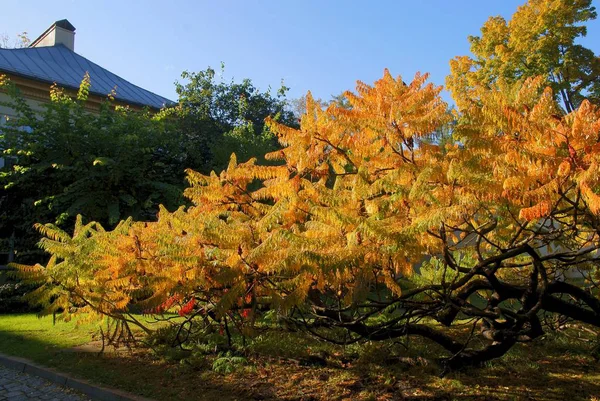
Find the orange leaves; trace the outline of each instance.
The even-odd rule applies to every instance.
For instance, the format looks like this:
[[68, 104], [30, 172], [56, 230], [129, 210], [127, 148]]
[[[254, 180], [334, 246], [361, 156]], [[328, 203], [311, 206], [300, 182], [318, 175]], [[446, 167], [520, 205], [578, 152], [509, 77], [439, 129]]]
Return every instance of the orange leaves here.
[[383, 77], [371, 86], [361, 83], [357, 86], [358, 96], [347, 91], [346, 95], [353, 108], [345, 115], [356, 120], [361, 120], [382, 126], [389, 124], [392, 128], [390, 135], [394, 139], [393, 143], [416, 136], [423, 136], [435, 130], [444, 121], [447, 105], [438, 97], [441, 87], [435, 87], [431, 84], [425, 84], [429, 74], [417, 73], [410, 84], [405, 84], [401, 77], [394, 79], [386, 68]]
[[[161, 313], [188, 299], [178, 313], [187, 317], [197, 308], [212, 307], [218, 318], [238, 314], [253, 322], [255, 313], [270, 307], [285, 312], [310, 300], [314, 290], [337, 297], [343, 308], [366, 297], [374, 286], [383, 286], [397, 297], [402, 291], [400, 284], [427, 255], [439, 255], [443, 250], [439, 227], [447, 227], [466, 236], [460, 243], [466, 253], [474, 250], [476, 231], [490, 226], [489, 237], [501, 244], [515, 232], [515, 215], [533, 224], [560, 208], [559, 193], [575, 200], [580, 189], [592, 213], [600, 213], [599, 179], [600, 151], [597, 138], [600, 116], [597, 109], [589, 104], [567, 117], [557, 117], [551, 94], [541, 88], [540, 80], [528, 80], [522, 87], [498, 91], [478, 92], [480, 103], [469, 109], [452, 131], [451, 145], [441, 146], [430, 138], [450, 117], [439, 95], [440, 88], [426, 83], [427, 76], [418, 74], [407, 84], [387, 72], [371, 86], [360, 82], [355, 92], [346, 94], [350, 109], [334, 103], [325, 109], [307, 95], [307, 111], [298, 130], [268, 121], [284, 148], [267, 156], [281, 163], [274, 166], [257, 166], [255, 159], [240, 164], [233, 155], [226, 171], [205, 175], [188, 170], [189, 188], [184, 192], [194, 205], [171, 213], [162, 208], [155, 223], [125, 222], [113, 232], [93, 232], [88, 242], [78, 243], [60, 230], [47, 230], [46, 247], [72, 263], [67, 279], [79, 279], [78, 292], [105, 312], [135, 304], [150, 313]], [[480, 252], [495, 252], [494, 247], [483, 240]], [[248, 293], [254, 309], [248, 312]]]
[[588, 100], [584, 100], [578, 109], [568, 116], [568, 122], [570, 126], [570, 130], [569, 135], [572, 146], [577, 149], [583, 148], [587, 146], [592, 146], [598, 143], [598, 132], [600, 132], [600, 121], [598, 107], [592, 104]]
[[552, 210], [552, 203], [549, 201], [543, 201], [531, 207], [521, 209], [519, 214], [519, 218], [526, 219], [524, 220], [530, 221], [544, 217], [549, 215]]
[[404, 83], [401, 77], [395, 78], [386, 70], [383, 77], [372, 86], [358, 82], [357, 93], [348, 92], [344, 94], [350, 105], [349, 109], [333, 103], [325, 110], [307, 94], [307, 113], [303, 116], [300, 130], [293, 130], [271, 121], [270, 126], [280, 139], [280, 143], [287, 147], [268, 156], [272, 158], [285, 158], [288, 167], [296, 171], [316, 177], [328, 176], [330, 167], [338, 174], [354, 172], [363, 167], [373, 171], [380, 169], [390, 169], [407, 162], [414, 163], [417, 157], [422, 157], [427, 153], [419, 149], [421, 139], [433, 133], [440, 125], [449, 120], [447, 106], [439, 96], [441, 88], [425, 83], [427, 76], [418, 74], [410, 84]]
[[[148, 315], [153, 314], [162, 314], [168, 311], [177, 303], [183, 298], [180, 294], [176, 294], [169, 297], [162, 303], [154, 308], [146, 309], [143, 313]], [[196, 305], [196, 299], [192, 297], [191, 299], [180, 307], [178, 311], [179, 316], [185, 316], [191, 313]]]
[[181, 297], [179, 294], [175, 294], [175, 295], [168, 297], [164, 302], [157, 306], [156, 307], [144, 310], [143, 314], [161, 314], [169, 310], [175, 303], [179, 301]]
[[557, 175], [560, 177], [564, 177], [568, 176], [571, 170], [571, 164], [569, 161], [565, 160], [559, 166], [557, 170]]
[[529, 180], [519, 177], [512, 176], [506, 178], [503, 183], [503, 189], [502, 196], [508, 199], [513, 200], [518, 200], [523, 199], [527, 192], [530, 184]]
[[383, 276], [383, 283], [391, 290], [394, 295], [399, 296], [402, 294], [402, 289], [400, 286], [392, 276], [386, 272]]
[[[600, 150], [598, 133], [600, 129], [600, 109], [585, 100], [578, 109], [566, 115], [562, 114], [550, 89], [546, 87], [543, 77], [524, 79], [514, 86], [500, 79], [492, 86], [486, 85], [474, 87], [468, 97], [477, 100], [471, 107], [466, 102], [462, 112], [465, 118], [456, 128], [456, 135], [465, 145], [464, 151], [457, 155], [467, 167], [463, 175], [487, 179], [487, 200], [502, 199], [520, 210], [519, 217], [532, 222], [538, 218], [550, 215], [554, 206], [563, 207], [559, 200], [561, 196], [571, 199], [578, 199], [577, 192], [581, 190], [592, 212], [596, 211], [595, 189], [600, 183], [596, 178], [595, 166], [600, 165]], [[475, 190], [475, 181], [466, 179], [467, 191]], [[498, 182], [502, 184], [501, 194], [494, 195]], [[461, 80], [471, 75], [462, 70]], [[478, 194], [479, 199], [484, 199], [484, 194]]]

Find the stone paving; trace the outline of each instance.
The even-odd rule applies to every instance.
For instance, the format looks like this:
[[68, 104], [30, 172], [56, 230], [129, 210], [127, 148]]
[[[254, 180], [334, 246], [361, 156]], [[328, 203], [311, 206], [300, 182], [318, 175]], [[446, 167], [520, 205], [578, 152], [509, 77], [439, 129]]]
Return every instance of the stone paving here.
[[0, 401], [24, 401], [28, 400], [41, 401], [83, 401], [89, 399], [82, 395], [71, 391], [41, 378], [0, 366]]

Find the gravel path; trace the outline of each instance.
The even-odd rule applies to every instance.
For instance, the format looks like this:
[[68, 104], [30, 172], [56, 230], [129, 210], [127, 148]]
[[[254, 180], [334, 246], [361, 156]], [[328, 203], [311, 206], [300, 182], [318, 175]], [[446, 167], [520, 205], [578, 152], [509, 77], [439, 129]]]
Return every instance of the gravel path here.
[[24, 400], [45, 401], [79, 401], [90, 400], [84, 396], [66, 389], [41, 378], [0, 366], [0, 401], [19, 401]]

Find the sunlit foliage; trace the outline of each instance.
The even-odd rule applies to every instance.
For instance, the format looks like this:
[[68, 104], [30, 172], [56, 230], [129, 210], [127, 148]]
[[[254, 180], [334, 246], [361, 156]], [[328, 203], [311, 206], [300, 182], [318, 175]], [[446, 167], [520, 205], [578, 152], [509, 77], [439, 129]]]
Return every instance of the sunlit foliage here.
[[188, 169], [189, 188], [185, 192], [193, 206], [172, 212], [161, 209], [157, 223], [123, 222], [113, 231], [105, 231], [96, 224], [79, 224], [73, 237], [53, 226], [39, 227], [47, 235], [41, 246], [54, 256], [48, 266], [23, 269], [44, 282], [47, 311], [93, 311], [138, 324], [132, 311], [150, 314], [179, 313], [181, 331], [189, 333], [196, 326], [204, 330], [251, 335], [254, 329], [279, 322], [338, 344], [422, 336], [436, 343], [448, 353], [442, 363], [448, 370], [502, 356], [518, 342], [533, 341], [567, 318], [600, 328], [600, 301], [596, 287], [600, 225], [600, 108], [584, 98], [573, 111], [564, 114], [545, 76], [523, 77], [519, 80], [499, 77], [492, 83], [474, 80], [469, 70], [453, 70], [451, 85], [458, 101], [451, 141], [430, 140], [449, 123], [448, 105], [439, 96], [441, 89], [427, 82], [427, 75], [418, 74], [408, 83], [386, 71], [373, 85], [358, 82], [355, 92], [345, 92], [343, 102], [333, 102], [325, 108], [308, 94], [299, 129], [268, 119], [268, 128], [276, 135], [282, 148], [266, 155], [275, 164], [263, 166], [254, 159], [239, 164], [234, 154], [225, 170], [207, 175]]

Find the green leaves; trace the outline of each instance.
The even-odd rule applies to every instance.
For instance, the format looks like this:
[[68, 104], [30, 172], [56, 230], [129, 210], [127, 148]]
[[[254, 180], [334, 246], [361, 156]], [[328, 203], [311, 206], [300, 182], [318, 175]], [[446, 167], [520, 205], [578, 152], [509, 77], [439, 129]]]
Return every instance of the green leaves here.
[[120, 220], [130, 216], [143, 220], [154, 219], [160, 203], [172, 210], [182, 204], [183, 170], [177, 153], [164, 138], [169, 136], [166, 124], [147, 112], [135, 112], [122, 108], [115, 110], [109, 101], [104, 102], [98, 111], [90, 112], [86, 107], [86, 100], [89, 93], [89, 77], [85, 77], [76, 98], [72, 99], [58, 88], [52, 90], [52, 101], [46, 104], [41, 112], [35, 113], [14, 87], [9, 92], [11, 99], [5, 106], [13, 109], [16, 116], [3, 125], [3, 134], [0, 138], [0, 156], [10, 156], [14, 164], [0, 174], [0, 198], [5, 198], [0, 215], [0, 238], [11, 235], [13, 230], [20, 242], [18, 249], [21, 256], [26, 249], [34, 249], [39, 236], [32, 229], [34, 223], [55, 223], [68, 228], [77, 214], [82, 214], [86, 221], [98, 221], [111, 228]]
[[246, 358], [244, 357], [232, 355], [232, 352], [228, 352], [214, 360], [212, 367], [213, 371], [219, 373], [224, 374], [228, 374], [233, 372], [237, 370], [248, 362]]
[[265, 124], [265, 119], [269, 116], [289, 125], [294, 125], [295, 119], [284, 96], [287, 90], [284, 86], [274, 95], [270, 90], [262, 91], [253, 84], [251, 80], [245, 79], [240, 82], [217, 79], [215, 69], [208, 68], [197, 73], [186, 71], [182, 73], [183, 82], [176, 83], [176, 90], [179, 96], [179, 105], [175, 108], [163, 112], [159, 118], [170, 119], [174, 123], [172, 137], [177, 138], [184, 167], [207, 173], [213, 170], [219, 171], [226, 168], [231, 153], [235, 152], [241, 162], [246, 161], [252, 157], [262, 158], [264, 154], [278, 148], [277, 141]]

